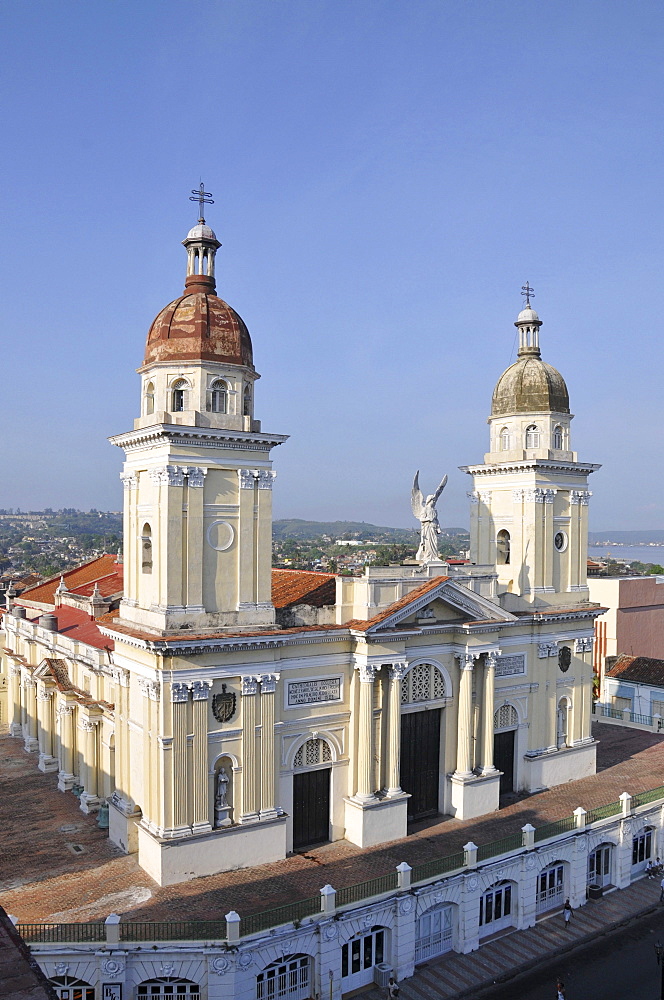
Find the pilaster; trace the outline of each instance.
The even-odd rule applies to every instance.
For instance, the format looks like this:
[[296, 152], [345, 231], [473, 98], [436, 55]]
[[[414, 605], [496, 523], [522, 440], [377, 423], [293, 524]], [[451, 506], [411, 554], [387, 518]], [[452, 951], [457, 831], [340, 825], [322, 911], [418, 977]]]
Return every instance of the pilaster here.
[[256, 732], [258, 680], [254, 677], [246, 676], [242, 678], [242, 811], [240, 823], [250, 823], [258, 821], [259, 817], [258, 798], [258, 761], [256, 751]]
[[60, 791], [71, 790], [74, 782], [74, 772], [73, 768], [74, 756], [74, 705], [64, 699], [59, 702], [57, 711], [60, 732], [58, 787]]
[[172, 808], [173, 826], [171, 830], [163, 832], [165, 837], [180, 837], [191, 833], [191, 827], [189, 823], [187, 759], [187, 743], [189, 700], [189, 689], [187, 684], [180, 682], [172, 682], [171, 688], [173, 746], [172, 754], [173, 766], [173, 804]]
[[210, 684], [206, 681], [194, 681], [192, 686], [193, 712], [193, 833], [209, 832], [212, 828], [209, 817], [210, 811], [208, 780], [208, 703]]
[[400, 784], [400, 756], [401, 734], [401, 684], [407, 669], [407, 661], [390, 664], [389, 670], [389, 706], [387, 772], [388, 781], [387, 796], [392, 797], [403, 794]]
[[276, 802], [275, 740], [274, 735], [275, 713], [275, 693], [280, 673], [261, 675], [261, 798], [260, 819], [274, 819], [278, 814]]
[[39, 750], [38, 733], [37, 706], [37, 682], [31, 677], [25, 676], [23, 680], [25, 703], [24, 743], [26, 752], [31, 753]]

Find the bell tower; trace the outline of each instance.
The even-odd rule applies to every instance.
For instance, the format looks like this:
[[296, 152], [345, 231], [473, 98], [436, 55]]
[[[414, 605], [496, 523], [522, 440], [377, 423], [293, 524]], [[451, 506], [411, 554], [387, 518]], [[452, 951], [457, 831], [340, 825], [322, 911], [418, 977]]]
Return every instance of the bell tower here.
[[243, 319], [216, 294], [215, 257], [221, 244], [203, 218], [203, 205], [211, 201], [203, 189], [194, 193], [201, 206], [200, 218], [183, 242], [188, 254], [184, 293], [160, 311], [149, 330], [141, 375], [141, 409], [132, 431], [112, 437], [111, 442], [123, 448], [125, 596], [120, 609], [121, 619], [159, 631], [188, 628], [207, 629], [267, 627], [274, 624], [274, 609], [271, 602], [272, 472], [271, 450], [288, 436], [264, 433], [254, 414], [254, 385], [259, 376], [254, 367], [251, 339]]
[[540, 358], [539, 334], [542, 323], [530, 302], [534, 291], [527, 283], [523, 290], [527, 300], [515, 323], [519, 334], [518, 360], [503, 373], [494, 390], [490, 418], [490, 448], [482, 465], [463, 467], [473, 478], [471, 501], [471, 562], [495, 567], [501, 601], [506, 610], [525, 610], [539, 607], [575, 605], [589, 602], [587, 582], [588, 476], [600, 466], [581, 462], [571, 448], [569, 394], [564, 380], [558, 371]]

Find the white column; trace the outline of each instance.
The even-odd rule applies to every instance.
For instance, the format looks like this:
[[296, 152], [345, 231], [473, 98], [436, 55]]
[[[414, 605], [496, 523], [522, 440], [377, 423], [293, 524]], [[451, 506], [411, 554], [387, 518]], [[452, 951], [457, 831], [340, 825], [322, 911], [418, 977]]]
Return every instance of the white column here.
[[246, 677], [242, 677], [242, 814], [240, 818], [241, 823], [255, 822], [258, 818], [257, 757], [256, 752], [256, 724], [258, 683], [255, 677]]
[[53, 724], [51, 702], [53, 691], [42, 686], [37, 692], [37, 702], [39, 725], [39, 757], [38, 768], [44, 772], [56, 771], [58, 766], [57, 760], [53, 755]]
[[495, 669], [498, 657], [500, 655], [499, 651], [490, 651], [485, 658], [485, 669], [483, 703], [483, 731], [482, 774], [494, 773], [496, 769], [494, 765], [494, 702], [495, 680]]
[[66, 791], [72, 788], [74, 777], [73, 769], [74, 731], [73, 722], [74, 706], [65, 702], [60, 703], [57, 712], [60, 724], [60, 738], [58, 788], [61, 791]]
[[37, 682], [31, 677], [24, 678], [25, 706], [25, 718], [24, 741], [26, 752], [32, 752], [39, 749], [38, 739], [37, 700]]
[[21, 713], [21, 668], [16, 664], [12, 664], [9, 668], [9, 731], [11, 736], [16, 737], [22, 736]]
[[82, 718], [78, 728], [85, 733], [84, 742], [84, 773], [81, 778], [84, 789], [80, 799], [80, 807], [83, 812], [89, 813], [97, 809], [99, 805], [98, 790], [98, 773], [97, 728], [99, 720]]
[[356, 798], [361, 802], [369, 802], [374, 800], [375, 796], [372, 786], [373, 762], [373, 716], [374, 682], [378, 667], [371, 665], [364, 665], [359, 667], [360, 695], [357, 742], [358, 761], [357, 776], [357, 789]]
[[280, 674], [273, 674], [261, 675], [261, 798], [260, 819], [269, 819], [277, 816], [276, 801], [275, 743], [274, 738], [275, 708], [275, 697], [276, 687]]
[[407, 668], [407, 661], [390, 664], [389, 708], [387, 776], [388, 782], [387, 796], [391, 797], [401, 794], [402, 790], [400, 784], [401, 690], [401, 683]]
[[462, 777], [468, 777], [472, 775], [471, 760], [472, 715], [472, 680], [475, 657], [471, 652], [460, 657], [460, 666], [461, 670], [458, 717], [457, 748], [457, 762], [456, 775]]

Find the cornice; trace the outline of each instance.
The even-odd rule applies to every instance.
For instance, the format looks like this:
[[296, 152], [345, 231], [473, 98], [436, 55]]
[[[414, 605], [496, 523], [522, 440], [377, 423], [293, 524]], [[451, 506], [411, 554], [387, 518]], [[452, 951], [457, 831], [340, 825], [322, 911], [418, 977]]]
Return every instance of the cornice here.
[[288, 440], [289, 435], [270, 434], [259, 432], [234, 431], [226, 429], [193, 427], [185, 425], [157, 424], [110, 437], [109, 442], [122, 448], [127, 452], [151, 449], [161, 446], [172, 445], [194, 445], [220, 449], [266, 451]]
[[561, 472], [580, 476], [586, 476], [601, 468], [601, 464], [562, 462], [551, 460], [522, 460], [511, 462], [501, 463], [494, 465], [483, 464], [479, 465], [461, 466], [459, 470], [475, 476], [506, 475], [517, 473], [542, 471], [549, 472]]

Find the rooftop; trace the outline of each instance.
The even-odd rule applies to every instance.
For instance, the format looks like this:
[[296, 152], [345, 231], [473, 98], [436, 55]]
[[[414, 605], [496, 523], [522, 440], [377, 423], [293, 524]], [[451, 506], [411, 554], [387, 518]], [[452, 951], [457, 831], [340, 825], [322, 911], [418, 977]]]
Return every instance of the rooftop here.
[[611, 668], [606, 671], [606, 676], [639, 683], [655, 685], [659, 687], [664, 686], [664, 660], [642, 656], [630, 656], [626, 654], [620, 654]]
[[160, 921], [187, 919], [218, 919], [233, 908], [244, 917], [296, 900], [314, 896], [326, 882], [339, 889], [391, 872], [402, 860], [415, 865], [459, 851], [470, 838], [480, 846], [518, 832], [527, 822], [536, 827], [571, 815], [579, 804], [587, 810], [616, 800], [623, 791], [634, 793], [661, 786], [664, 769], [664, 736], [595, 723], [593, 733], [598, 739], [598, 774], [523, 799], [479, 820], [462, 822], [443, 817], [413, 825], [410, 837], [377, 848], [362, 849], [342, 841], [309, 850], [277, 863], [205, 877], [171, 887], [159, 887], [139, 868], [135, 856], [123, 855], [97, 826], [93, 817], [83, 815], [73, 794], [57, 792], [57, 775], [38, 772], [35, 755], [26, 755], [21, 741], [2, 735], [0, 745], [5, 765], [0, 781], [0, 823], [4, 831], [5, 849], [0, 856], [0, 904], [22, 921], [84, 922], [104, 919], [110, 912], [122, 913], [125, 920]]

